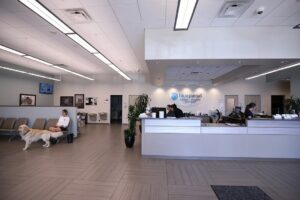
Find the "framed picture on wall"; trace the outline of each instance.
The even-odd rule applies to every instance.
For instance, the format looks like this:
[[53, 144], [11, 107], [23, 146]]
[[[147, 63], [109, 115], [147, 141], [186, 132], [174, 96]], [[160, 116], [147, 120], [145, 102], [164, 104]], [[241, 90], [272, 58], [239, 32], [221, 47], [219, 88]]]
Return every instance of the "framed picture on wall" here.
[[84, 102], [85, 98], [84, 100], [84, 94], [76, 94], [74, 95], [75, 101], [75, 106], [79, 109], [83, 109], [84, 107]]
[[61, 96], [60, 99], [60, 106], [65, 106], [72, 107], [73, 105], [73, 96]]
[[85, 103], [87, 106], [92, 105], [93, 106], [97, 106], [97, 97], [86, 97], [85, 102]]
[[20, 94], [19, 101], [19, 105], [22, 106], [36, 106], [36, 95], [32, 94]]

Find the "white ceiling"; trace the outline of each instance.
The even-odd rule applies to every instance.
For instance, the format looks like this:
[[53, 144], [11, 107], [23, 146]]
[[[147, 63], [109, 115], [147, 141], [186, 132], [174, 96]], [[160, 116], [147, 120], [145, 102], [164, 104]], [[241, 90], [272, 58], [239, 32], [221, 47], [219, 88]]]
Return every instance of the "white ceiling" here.
[[[254, 59], [245, 59], [241, 60], [233, 59], [222, 59], [214, 60], [207, 59], [203, 60], [152, 60], [146, 61], [148, 66], [150, 70], [151, 78], [152, 83], [158, 86], [167, 85], [210, 85], [214, 82], [223, 83], [241, 78], [245, 78], [249, 76], [265, 72], [283, 65], [285, 65], [299, 61], [296, 59], [262, 59], [258, 60]], [[198, 74], [194, 74], [191, 72], [199, 72]]]
[[[39, 0], [43, 4], [105, 55], [124, 71], [130, 74], [137, 74], [152, 73], [149, 64], [145, 62], [144, 55], [144, 29], [151, 28], [157, 29], [162, 28], [173, 28], [178, 0]], [[102, 74], [110, 74], [115, 73], [105, 65], [98, 60], [31, 11], [16, 0], [0, 0], [0, 43], [25, 53], [55, 64], [64, 64], [70, 69], [80, 73], [94, 77], [96, 76], [101, 79]], [[217, 15], [225, 0], [199, 0], [190, 28], [212, 27], [219, 26], [231, 27], [242, 26], [293, 26], [300, 23], [300, 1], [294, 0], [256, 0], [240, 18], [218, 18]], [[44, 72], [52, 74], [60, 74], [58, 70], [47, 67], [29, 60], [0, 51], [0, 60], [27, 67]], [[87, 23], [78, 23], [74, 21], [66, 14], [65, 9], [82, 8], [90, 15], [92, 20]], [[221, 75], [231, 69], [229, 66], [217, 64], [223, 69], [215, 71], [215, 68], [206, 68], [213, 76]], [[262, 15], [255, 14], [256, 9], [262, 6], [266, 8]], [[212, 66], [217, 67], [214, 61], [210, 61]]]

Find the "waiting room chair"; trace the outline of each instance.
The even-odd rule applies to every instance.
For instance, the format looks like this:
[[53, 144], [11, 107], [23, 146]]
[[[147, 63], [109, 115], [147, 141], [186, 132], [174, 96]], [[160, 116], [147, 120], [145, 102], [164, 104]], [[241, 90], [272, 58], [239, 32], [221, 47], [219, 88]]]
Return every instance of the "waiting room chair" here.
[[14, 127], [13, 128], [14, 130], [18, 130], [19, 126], [24, 124], [27, 125], [28, 125], [29, 120], [27, 119], [29, 118], [18, 118], [15, 123]]
[[16, 118], [9, 118], [5, 119], [2, 125], [0, 130], [3, 131], [5, 131], [13, 129], [14, 125], [16, 121]]
[[28, 125], [29, 120], [27, 119], [29, 118], [18, 118], [15, 123], [13, 129], [9, 131], [11, 136], [9, 139], [9, 141], [11, 141], [18, 136], [19, 136], [19, 134], [18, 130], [19, 126], [24, 124], [27, 125]]
[[42, 118], [37, 118], [33, 124], [32, 129], [38, 129], [43, 130], [44, 128], [46, 123], [46, 119]]
[[5, 119], [5, 118], [0, 117], [0, 128], [1, 128], [3, 123]]
[[49, 118], [47, 121], [47, 123], [45, 127], [45, 130], [49, 130], [50, 127], [55, 127], [58, 121], [58, 119], [56, 118]]

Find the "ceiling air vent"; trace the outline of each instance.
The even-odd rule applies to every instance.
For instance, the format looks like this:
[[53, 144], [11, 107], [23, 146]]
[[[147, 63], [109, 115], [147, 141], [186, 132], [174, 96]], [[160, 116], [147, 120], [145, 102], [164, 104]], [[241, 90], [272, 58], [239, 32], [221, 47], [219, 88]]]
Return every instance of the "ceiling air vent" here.
[[237, 18], [241, 16], [250, 6], [253, 2], [255, 0], [241, 0], [237, 1], [226, 1], [219, 12], [218, 17], [221, 18]]
[[84, 9], [80, 8], [76, 8], [72, 9], [66, 9], [65, 11], [68, 17], [72, 22], [77, 23], [87, 23], [91, 21], [91, 17], [89, 15]]

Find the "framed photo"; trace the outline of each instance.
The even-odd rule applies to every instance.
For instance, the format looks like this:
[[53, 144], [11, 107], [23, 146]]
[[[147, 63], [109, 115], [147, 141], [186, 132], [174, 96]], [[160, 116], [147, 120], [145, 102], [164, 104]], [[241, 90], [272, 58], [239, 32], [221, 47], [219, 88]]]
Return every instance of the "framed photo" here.
[[87, 105], [97, 106], [97, 97], [86, 97], [85, 102], [86, 106]]
[[75, 106], [79, 109], [83, 109], [84, 107], [84, 102], [85, 104], [84, 99], [85, 101], [84, 96], [84, 94], [75, 94], [74, 99], [75, 97]]
[[65, 106], [72, 107], [73, 105], [73, 96], [61, 96], [60, 99], [60, 106]]
[[19, 103], [20, 106], [36, 106], [36, 95], [32, 94], [20, 94]]

